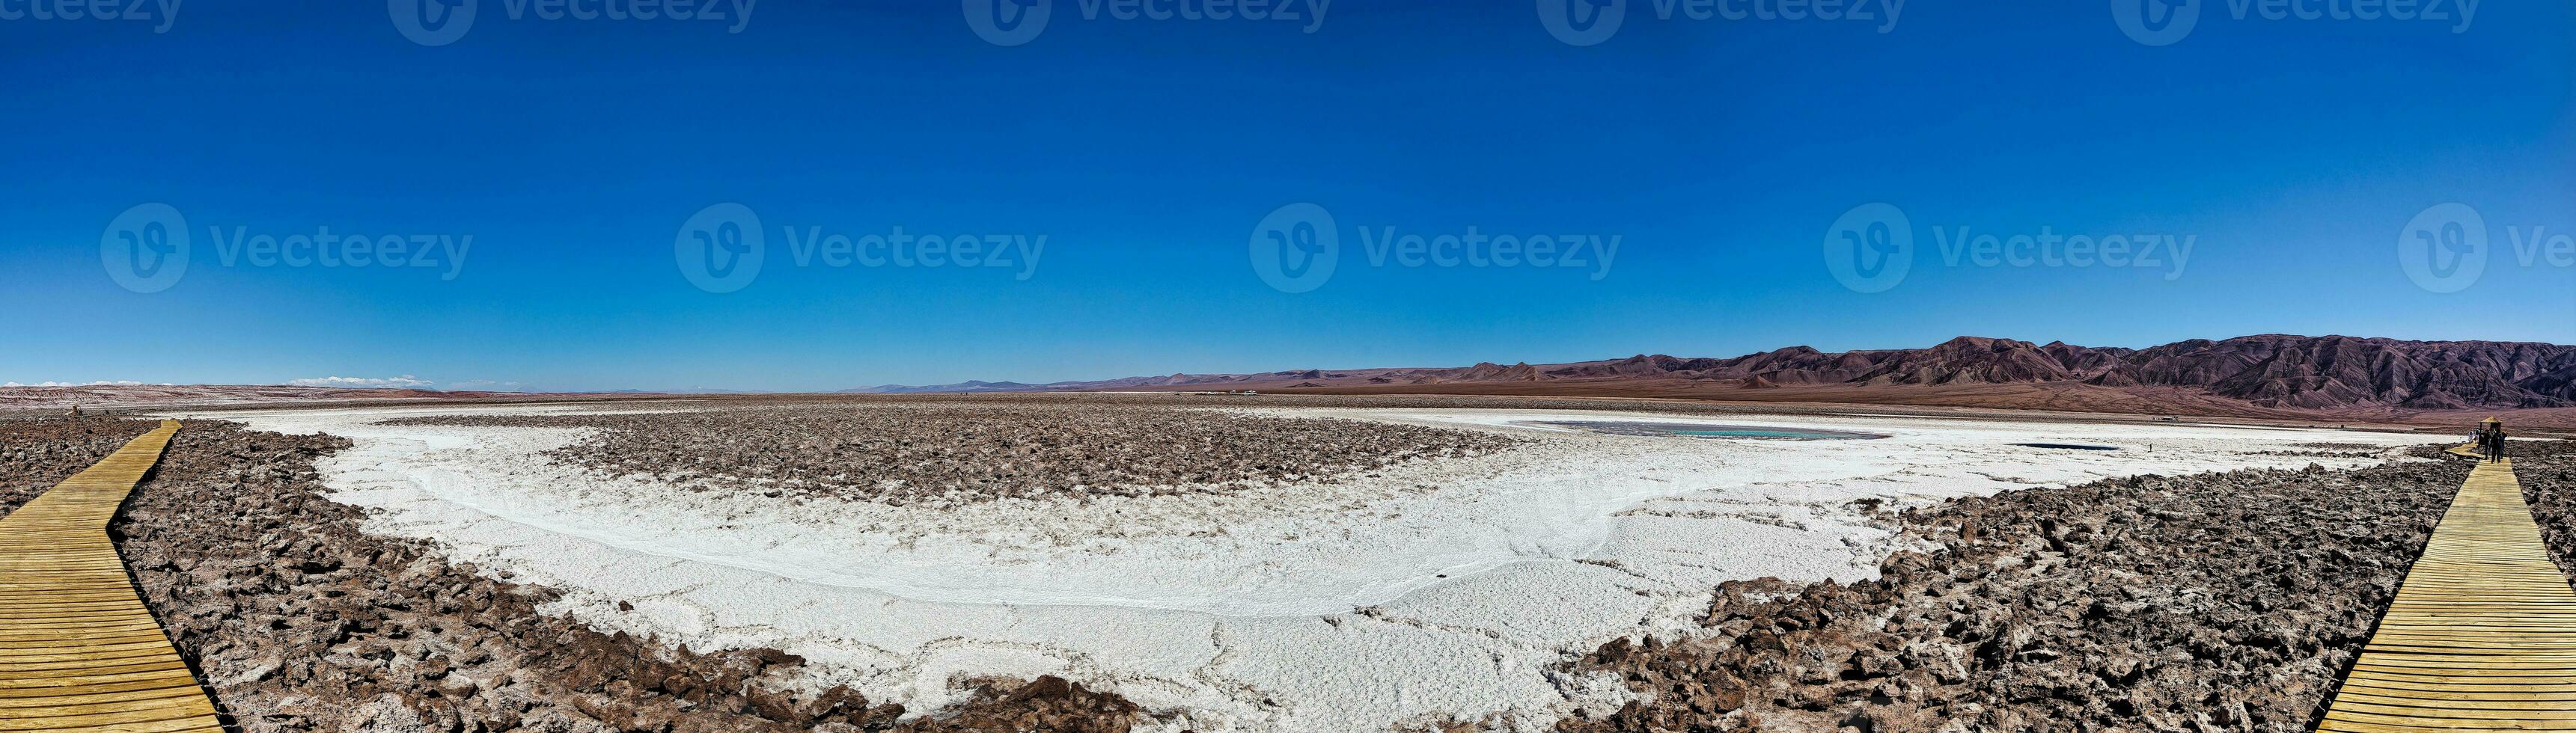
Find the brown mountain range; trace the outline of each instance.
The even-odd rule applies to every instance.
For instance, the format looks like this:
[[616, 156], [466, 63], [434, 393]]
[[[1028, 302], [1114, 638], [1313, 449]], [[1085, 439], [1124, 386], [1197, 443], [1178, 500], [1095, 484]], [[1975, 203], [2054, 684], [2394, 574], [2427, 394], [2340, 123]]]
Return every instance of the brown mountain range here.
[[2576, 346], [2518, 342], [2420, 341], [2332, 336], [2256, 335], [2216, 341], [2196, 339], [2139, 350], [1963, 336], [1928, 348], [1831, 352], [1800, 346], [1724, 359], [1642, 355], [1620, 359], [1548, 365], [1482, 363], [1470, 367], [1286, 371], [1254, 374], [1191, 374], [1052, 384], [980, 383], [942, 387], [880, 387], [865, 392], [967, 391], [1248, 390], [1305, 392], [1661, 396], [1732, 400], [1887, 403], [2309, 418], [2322, 415], [2377, 419], [2453, 411], [2576, 408]]

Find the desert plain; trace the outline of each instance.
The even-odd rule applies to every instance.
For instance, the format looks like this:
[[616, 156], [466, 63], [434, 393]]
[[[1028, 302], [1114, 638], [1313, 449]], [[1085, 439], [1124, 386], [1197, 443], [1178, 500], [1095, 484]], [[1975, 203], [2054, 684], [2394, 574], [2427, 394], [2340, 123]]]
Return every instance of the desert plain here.
[[[2082, 728], [2117, 721], [2284, 731], [2306, 726], [2464, 471], [2428, 448], [2451, 435], [2242, 422], [1498, 397], [1164, 394], [754, 396], [600, 402], [229, 407], [174, 411], [190, 425], [118, 526], [137, 578], [224, 708], [246, 731], [333, 728], [449, 730], [1124, 730], [1210, 731]], [[67, 434], [58, 419], [10, 420], [15, 501], [142, 428], [95, 417]]]

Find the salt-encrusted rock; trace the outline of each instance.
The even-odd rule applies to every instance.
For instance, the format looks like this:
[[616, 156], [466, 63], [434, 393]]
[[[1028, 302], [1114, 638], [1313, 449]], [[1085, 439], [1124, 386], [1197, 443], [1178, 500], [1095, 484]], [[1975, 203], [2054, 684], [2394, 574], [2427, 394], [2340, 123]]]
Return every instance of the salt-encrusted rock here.
[[[1784, 588], [1776, 583], [1724, 583], [1702, 622], [1705, 633], [1667, 644], [1613, 641], [1572, 664], [1570, 671], [1615, 673], [1644, 698], [1611, 715], [1566, 719], [1562, 731], [1733, 730], [2099, 730], [2128, 729], [2300, 731], [2319, 713], [2342, 665], [2354, 656], [2469, 468], [2465, 461], [2445, 459], [2342, 472], [2265, 470], [2112, 480], [2064, 489], [2017, 491], [1906, 512], [1904, 534], [1937, 550], [1891, 555], [1877, 581]], [[2550, 463], [2529, 462], [2522, 472], [2558, 548], [2576, 547], [2576, 485]]]
[[602, 428], [594, 438], [551, 453], [556, 458], [612, 474], [646, 476], [697, 488], [754, 491], [764, 497], [829, 496], [898, 505], [1062, 496], [1131, 496], [1227, 490], [1244, 486], [1316, 481], [1369, 472], [1423, 458], [1478, 456], [1509, 448], [1524, 441], [1492, 433], [1351, 420], [1252, 416], [1227, 412], [1106, 404], [917, 404], [913, 405], [849, 404], [756, 407], [645, 414], [491, 415], [402, 418], [382, 424]]
[[[846, 687], [806, 693], [764, 683], [805, 661], [768, 648], [699, 654], [537, 613], [555, 591], [483, 577], [470, 565], [449, 564], [425, 543], [360, 533], [361, 509], [325, 500], [312, 461], [348, 445], [341, 438], [249, 432], [227, 423], [191, 420], [112, 528], [146, 599], [182, 654], [202, 668], [219, 704], [246, 731], [495, 731], [527, 729], [573, 731], [1124, 730], [1144, 716], [1130, 702], [1067, 683], [986, 682], [952, 715], [903, 721], [901, 706], [872, 704]], [[91, 419], [74, 428], [52, 421], [0, 421], [13, 450], [0, 451], [0, 508], [11, 508], [152, 427], [144, 422]]]

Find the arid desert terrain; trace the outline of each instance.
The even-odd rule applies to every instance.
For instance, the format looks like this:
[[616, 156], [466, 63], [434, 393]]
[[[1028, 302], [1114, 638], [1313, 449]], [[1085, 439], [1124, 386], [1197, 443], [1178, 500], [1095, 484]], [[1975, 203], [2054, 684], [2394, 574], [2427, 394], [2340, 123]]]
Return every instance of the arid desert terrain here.
[[[544, 730], [1227, 730], [2084, 729], [2120, 720], [2156, 728], [2302, 729], [2313, 717], [2465, 469], [2425, 448], [2449, 435], [2176, 421], [1974, 417], [1525, 398], [1075, 394], [761, 397], [550, 404], [347, 405], [191, 411], [166, 463], [116, 525], [133, 573], [226, 712], [245, 729]], [[144, 429], [143, 422], [9, 420], [9, 506]], [[2538, 457], [2523, 472], [2534, 487], [2560, 486], [2563, 474]]]

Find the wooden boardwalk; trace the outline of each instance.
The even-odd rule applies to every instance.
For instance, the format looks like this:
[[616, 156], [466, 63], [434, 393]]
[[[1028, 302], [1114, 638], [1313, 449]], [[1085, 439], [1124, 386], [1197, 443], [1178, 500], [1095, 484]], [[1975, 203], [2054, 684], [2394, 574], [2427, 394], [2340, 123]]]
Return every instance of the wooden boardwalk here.
[[2576, 730], [2576, 592], [2551, 558], [2510, 464], [2481, 462], [2460, 490], [2350, 674], [2339, 689], [2319, 730], [2361, 732], [2495, 730]]
[[166, 420], [161, 427], [129, 442], [117, 452], [0, 519], [0, 731], [116, 731], [138, 733], [221, 731], [214, 706], [139, 597], [105, 528], [133, 488], [158, 461], [180, 424]]

